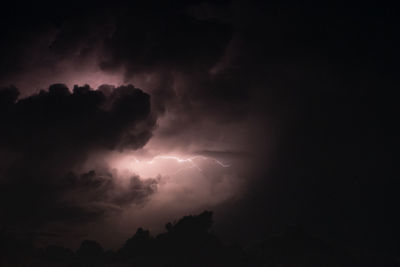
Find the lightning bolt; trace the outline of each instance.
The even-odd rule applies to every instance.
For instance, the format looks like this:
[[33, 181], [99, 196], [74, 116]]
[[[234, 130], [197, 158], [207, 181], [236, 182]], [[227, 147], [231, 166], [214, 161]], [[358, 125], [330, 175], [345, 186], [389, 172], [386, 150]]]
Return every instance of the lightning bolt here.
[[143, 163], [151, 165], [152, 164], [161, 159], [174, 160], [179, 163], [187, 163], [191, 164], [187, 167], [183, 167], [172, 173], [172, 174], [176, 174], [184, 170], [195, 168], [201, 172], [203, 171], [200, 167], [196, 162], [196, 160], [210, 160], [214, 162], [216, 164], [223, 168], [227, 168], [231, 166], [229, 164], [225, 164], [220, 161], [216, 159], [203, 156], [195, 156], [187, 158], [177, 157], [179, 156], [167, 155], [160, 155], [154, 157], [150, 160], [144, 161], [139, 160], [135, 158], [134, 157], [135, 163]]

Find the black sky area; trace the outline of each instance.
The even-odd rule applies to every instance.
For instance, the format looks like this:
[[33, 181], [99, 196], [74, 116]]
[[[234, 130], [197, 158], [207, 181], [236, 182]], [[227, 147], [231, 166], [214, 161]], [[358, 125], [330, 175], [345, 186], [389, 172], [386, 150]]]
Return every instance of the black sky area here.
[[[214, 230], [223, 242], [238, 244], [246, 248], [277, 235], [296, 247], [298, 243], [282, 233], [300, 231], [359, 257], [374, 257], [385, 260], [369, 261], [370, 266], [398, 266], [400, 262], [400, 244], [398, 147], [399, 29], [398, 9], [385, 1], [178, 1], [60, 1], [3, 5], [0, 16], [0, 231], [11, 235], [41, 237], [47, 226], [54, 224], [73, 229], [87, 223], [92, 224], [131, 205], [145, 205], [156, 194], [162, 178], [141, 179], [139, 175], [130, 177], [128, 188], [121, 189], [115, 179], [118, 174], [107, 166], [84, 172], [81, 165], [92, 155], [110, 151], [140, 150], [156, 136], [171, 146], [184, 148], [194, 144], [203, 135], [225, 131], [227, 136], [245, 132], [240, 142], [241, 152], [236, 147], [217, 149], [202, 147], [203, 156], [242, 158], [250, 161], [239, 197], [211, 207], [215, 218]], [[76, 72], [89, 73], [93, 65], [104, 74], [122, 74], [125, 85], [84, 85], [68, 86], [74, 79], [74, 74], [58, 71], [60, 64]], [[149, 74], [157, 78], [151, 88], [142, 88], [131, 82]], [[180, 234], [169, 231], [153, 242], [182, 242]], [[158, 132], [160, 119], [174, 113], [174, 119]], [[279, 253], [293, 249], [278, 242], [271, 251]], [[54, 83], [52, 74], [69, 78]], [[220, 247], [211, 242], [215, 236], [207, 236], [217, 252]], [[148, 234], [139, 231], [136, 235], [140, 238]], [[8, 242], [2, 240], [3, 253]], [[286, 261], [283, 266], [297, 266]], [[277, 266], [256, 264], [250, 266]], [[204, 240], [197, 236], [192, 240]]]

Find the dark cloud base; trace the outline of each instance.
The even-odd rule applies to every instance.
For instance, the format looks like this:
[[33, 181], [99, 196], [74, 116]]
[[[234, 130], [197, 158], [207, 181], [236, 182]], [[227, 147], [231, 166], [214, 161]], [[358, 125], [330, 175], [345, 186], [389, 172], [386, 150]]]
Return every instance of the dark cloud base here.
[[[112, 149], [125, 148], [137, 149], [141, 147], [149, 140], [155, 121], [150, 115], [150, 96], [130, 85], [116, 88], [107, 94], [104, 86], [98, 91], [93, 90], [88, 86], [74, 87], [72, 94], [64, 84], [55, 84], [50, 86], [48, 92], [42, 90], [37, 94], [17, 100], [18, 89], [11, 87], [0, 90], [1, 106], [1, 122], [4, 129], [1, 133], [2, 146], [15, 150], [21, 149], [25, 152], [37, 152], [54, 151], [58, 149], [74, 148], [75, 152], [89, 150], [98, 147], [104, 147]], [[137, 125], [146, 122], [142, 129], [138, 129]]]

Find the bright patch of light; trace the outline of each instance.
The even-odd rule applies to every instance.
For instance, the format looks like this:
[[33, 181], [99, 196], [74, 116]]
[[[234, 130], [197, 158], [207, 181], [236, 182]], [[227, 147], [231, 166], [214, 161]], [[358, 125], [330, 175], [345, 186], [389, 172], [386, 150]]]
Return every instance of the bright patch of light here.
[[192, 156], [168, 155], [158, 155], [149, 159], [142, 159], [132, 155], [125, 156], [111, 162], [112, 167], [120, 171], [126, 171], [140, 175], [142, 177], [153, 177], [159, 175], [167, 175], [172, 176], [180, 173], [184, 171], [193, 169], [194, 170], [201, 173], [211, 168], [229, 168], [230, 165], [213, 158], [198, 155]]

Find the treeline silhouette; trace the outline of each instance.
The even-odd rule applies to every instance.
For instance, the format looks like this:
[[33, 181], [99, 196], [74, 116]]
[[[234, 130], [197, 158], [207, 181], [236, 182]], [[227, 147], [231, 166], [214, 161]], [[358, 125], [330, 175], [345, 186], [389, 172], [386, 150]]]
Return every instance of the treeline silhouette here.
[[349, 252], [340, 247], [329, 245], [321, 240], [310, 237], [300, 227], [291, 227], [284, 233], [267, 238], [245, 249], [241, 247], [223, 244], [211, 230], [213, 222], [212, 217], [212, 212], [206, 211], [196, 216], [186, 216], [175, 223], [166, 223], [166, 232], [153, 237], [148, 230], [139, 228], [133, 236], [127, 240], [118, 251], [106, 250], [96, 241], [90, 240], [84, 240], [76, 251], [60, 246], [51, 245], [44, 248], [35, 248], [30, 242], [18, 239], [3, 231], [0, 235], [0, 266], [36, 266], [40, 267], [55, 266], [190, 266], [399, 266], [393, 259], [380, 255]]

